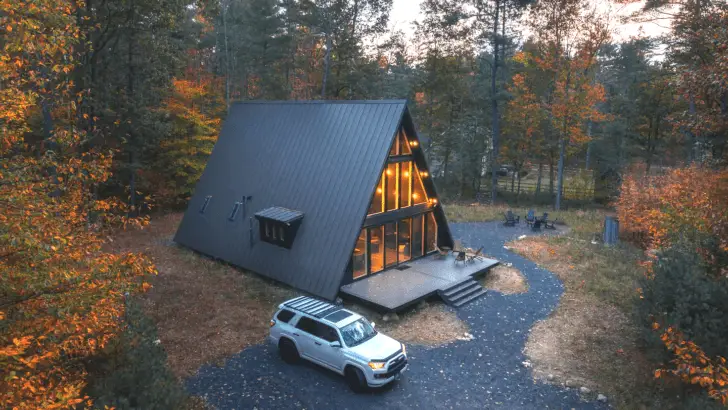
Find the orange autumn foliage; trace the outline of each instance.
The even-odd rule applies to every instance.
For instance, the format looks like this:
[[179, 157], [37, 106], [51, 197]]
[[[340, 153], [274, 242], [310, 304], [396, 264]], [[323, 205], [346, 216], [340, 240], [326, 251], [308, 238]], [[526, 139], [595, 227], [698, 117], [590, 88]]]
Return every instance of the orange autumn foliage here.
[[[659, 369], [655, 371], [655, 377], [659, 378], [669, 374], [675, 375], [685, 382], [691, 384], [699, 385], [708, 391], [709, 396], [719, 401], [724, 405], [728, 405], [728, 368], [725, 358], [719, 357], [712, 359], [705, 354], [695, 343], [684, 340], [683, 334], [669, 326], [661, 335], [661, 339], [669, 351], [673, 353], [675, 357], [671, 362], [675, 365], [675, 369]], [[659, 328], [659, 324], [655, 324], [654, 328]]]
[[728, 251], [728, 169], [716, 170], [694, 166], [674, 169], [663, 175], [648, 176], [635, 171], [624, 178], [621, 188], [621, 193], [616, 203], [617, 213], [622, 223], [621, 230], [645, 249], [654, 249], [668, 246], [671, 233], [694, 231], [710, 235], [718, 239], [722, 249]]
[[[79, 95], [74, 94], [70, 77], [75, 65], [74, 46], [79, 40], [75, 14], [77, 3], [71, 0], [0, 0], [0, 26], [5, 27], [0, 60], [0, 408], [27, 409], [51, 409], [72, 408], [88, 401], [82, 392], [86, 384], [84, 361], [104, 347], [123, 325], [124, 293], [145, 290], [144, 276], [155, 273], [154, 266], [144, 257], [134, 254], [111, 254], [102, 250], [110, 228], [117, 225], [143, 225], [147, 220], [127, 218], [128, 210], [124, 203], [111, 199], [97, 199], [91, 189], [109, 179], [112, 154], [90, 151], [82, 146], [86, 136], [75, 125]], [[40, 144], [28, 138], [41, 115], [42, 105], [47, 107], [51, 133]]]

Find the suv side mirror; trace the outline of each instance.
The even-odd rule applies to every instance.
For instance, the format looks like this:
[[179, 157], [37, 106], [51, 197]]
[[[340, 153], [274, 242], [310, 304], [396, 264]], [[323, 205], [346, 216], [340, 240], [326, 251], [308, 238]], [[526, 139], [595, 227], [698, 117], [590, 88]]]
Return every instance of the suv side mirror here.
[[341, 342], [337, 341], [332, 341], [334, 342], [330, 342], [330, 346], [336, 348], [340, 348], [342, 347]]
[[373, 328], [377, 325], [376, 324], [375, 322], [371, 322], [372, 329]]

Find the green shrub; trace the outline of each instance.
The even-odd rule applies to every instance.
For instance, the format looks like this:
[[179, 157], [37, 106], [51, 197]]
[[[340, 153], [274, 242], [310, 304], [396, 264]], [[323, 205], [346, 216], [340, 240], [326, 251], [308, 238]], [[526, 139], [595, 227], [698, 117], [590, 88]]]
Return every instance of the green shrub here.
[[[664, 326], [673, 326], [683, 333], [687, 339], [697, 344], [704, 352], [713, 357], [717, 355], [728, 357], [728, 326], [726, 322], [728, 315], [728, 278], [716, 274], [718, 267], [725, 259], [725, 252], [720, 251], [716, 241], [709, 238], [699, 238], [694, 235], [683, 235], [673, 246], [659, 253], [653, 268], [653, 277], [640, 279], [640, 284], [643, 291], [643, 297], [636, 305], [637, 320], [641, 321], [647, 330], [646, 339], [658, 347], [657, 352], [665, 352], [664, 345], [657, 339], [660, 335], [650, 330], [654, 320]], [[713, 255], [708, 261], [703, 255], [707, 254]]]
[[108, 345], [102, 354], [94, 358], [87, 366], [89, 378], [86, 394], [92, 398], [96, 408], [113, 407], [120, 409], [142, 409], [146, 410], [163, 409], [178, 409], [182, 407], [186, 397], [181, 385], [166, 365], [167, 356], [157, 337], [156, 327], [152, 321], [145, 316], [137, 304], [129, 303], [127, 307], [125, 328], [121, 335]]

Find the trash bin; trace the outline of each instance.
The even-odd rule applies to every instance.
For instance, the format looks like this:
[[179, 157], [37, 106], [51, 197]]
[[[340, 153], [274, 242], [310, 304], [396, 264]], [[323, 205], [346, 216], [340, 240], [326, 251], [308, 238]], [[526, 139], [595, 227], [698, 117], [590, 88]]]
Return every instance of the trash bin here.
[[604, 221], [603, 240], [604, 244], [609, 245], [613, 245], [618, 242], [619, 228], [619, 222], [617, 218], [611, 216], [607, 216]]

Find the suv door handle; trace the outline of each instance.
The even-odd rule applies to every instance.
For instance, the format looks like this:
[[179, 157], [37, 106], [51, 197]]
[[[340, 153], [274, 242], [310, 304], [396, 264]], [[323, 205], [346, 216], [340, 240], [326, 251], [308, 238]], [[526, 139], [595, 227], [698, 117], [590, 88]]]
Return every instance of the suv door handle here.
[[301, 336], [297, 333], [293, 333], [294, 336]]
[[314, 342], [315, 344], [320, 346], [321, 344], [322, 343], [316, 341]]

